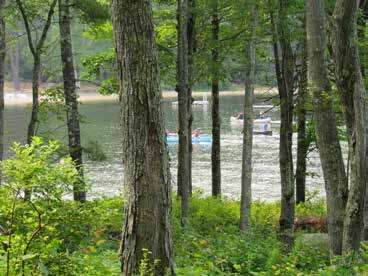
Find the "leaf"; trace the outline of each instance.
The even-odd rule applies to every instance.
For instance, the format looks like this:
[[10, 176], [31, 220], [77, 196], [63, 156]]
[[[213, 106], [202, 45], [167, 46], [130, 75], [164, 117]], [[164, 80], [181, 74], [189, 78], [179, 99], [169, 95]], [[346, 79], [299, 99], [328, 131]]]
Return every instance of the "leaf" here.
[[32, 253], [34, 254], [27, 254], [22, 256], [22, 260], [28, 260], [36, 257], [37, 256], [39, 255]]
[[48, 276], [49, 274], [48, 268], [44, 265], [44, 263], [40, 261], [39, 264], [40, 270], [43, 276]]

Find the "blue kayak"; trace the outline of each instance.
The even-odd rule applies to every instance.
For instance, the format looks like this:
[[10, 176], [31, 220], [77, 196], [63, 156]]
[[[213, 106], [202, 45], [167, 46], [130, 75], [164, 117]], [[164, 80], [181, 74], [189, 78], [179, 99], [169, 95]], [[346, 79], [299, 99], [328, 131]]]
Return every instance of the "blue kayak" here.
[[[212, 143], [212, 136], [210, 135], [201, 135], [197, 137], [193, 137], [192, 135], [192, 143], [195, 144], [205, 144]], [[170, 135], [166, 137], [166, 140], [168, 144], [177, 144], [179, 141], [179, 136], [177, 135]]]

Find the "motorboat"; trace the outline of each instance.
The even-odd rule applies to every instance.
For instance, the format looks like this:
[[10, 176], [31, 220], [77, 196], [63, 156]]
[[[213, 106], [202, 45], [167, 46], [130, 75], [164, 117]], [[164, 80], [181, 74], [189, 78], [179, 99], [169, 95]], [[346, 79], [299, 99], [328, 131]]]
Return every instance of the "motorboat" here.
[[[272, 122], [271, 117], [267, 116], [267, 117], [261, 114], [259, 117], [253, 120], [253, 134], [260, 135], [272, 135]], [[244, 113], [240, 113], [230, 118], [231, 124], [237, 126], [243, 126], [244, 120]]]
[[[207, 144], [212, 143], [212, 136], [207, 134], [201, 134], [199, 135], [192, 135], [192, 144]], [[179, 142], [179, 135], [176, 133], [167, 133], [166, 136], [166, 142], [169, 144], [178, 144]]]

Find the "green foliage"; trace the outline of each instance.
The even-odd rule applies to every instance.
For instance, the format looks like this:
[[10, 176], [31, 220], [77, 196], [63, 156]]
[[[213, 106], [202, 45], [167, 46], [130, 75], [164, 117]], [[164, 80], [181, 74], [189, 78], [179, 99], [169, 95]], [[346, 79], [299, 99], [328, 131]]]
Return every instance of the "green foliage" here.
[[115, 53], [112, 48], [110, 50], [86, 57], [82, 58], [82, 64], [85, 70], [81, 78], [87, 80], [98, 83], [98, 92], [104, 95], [118, 93], [119, 89], [117, 80], [116, 76], [115, 59]]
[[143, 249], [143, 258], [140, 263], [139, 266], [139, 275], [142, 276], [154, 276], [155, 274], [155, 270], [158, 266], [160, 261], [158, 260], [156, 260], [152, 261], [152, 254], [149, 250], [145, 249]]
[[[293, 251], [287, 255], [283, 254], [277, 237], [277, 228], [279, 212], [279, 203], [255, 202], [252, 206], [252, 227], [242, 234], [238, 231], [239, 201], [206, 197], [197, 192], [193, 194], [190, 225], [184, 228], [180, 227], [180, 204], [175, 198], [173, 202], [173, 232], [176, 269], [177, 275], [319, 275], [361, 275], [367, 272], [368, 245], [363, 244], [359, 254], [334, 259], [331, 266], [327, 247], [324, 241], [306, 239], [305, 234], [298, 234]], [[12, 264], [25, 262], [25, 272], [31, 275], [38, 274], [84, 276], [120, 275], [119, 257], [117, 251], [119, 246], [121, 227], [123, 219], [123, 201], [120, 196], [89, 201], [82, 205], [68, 201], [50, 202], [53, 206], [47, 205], [50, 209], [43, 214], [47, 226], [32, 244], [31, 250], [23, 257], [17, 255], [18, 250], [12, 251], [13, 257]], [[27, 202], [20, 200], [17, 203], [17, 219], [14, 224], [13, 241], [15, 248], [23, 246], [24, 237], [28, 237], [34, 228], [29, 226], [37, 225], [37, 216], [32, 215], [32, 209]], [[319, 199], [311, 199], [306, 203], [297, 206], [297, 216], [320, 216], [325, 214], [324, 201]], [[139, 275], [152, 275], [155, 265], [146, 249], [145, 256], [140, 264]], [[2, 194], [5, 190], [1, 189], [0, 199], [4, 202], [0, 214], [8, 213], [10, 207], [6, 200], [7, 196]], [[6, 256], [0, 248], [0, 275], [6, 269]], [[4, 220], [9, 219], [9, 215], [0, 215], [1, 226], [7, 225]], [[0, 235], [2, 243], [7, 241], [7, 228]], [[17, 272], [21, 269], [19, 264], [11, 267]], [[47, 199], [39, 197], [37, 201], [43, 201]]]
[[107, 158], [101, 146], [98, 142], [99, 141], [88, 141], [88, 143], [83, 149], [89, 159], [95, 161], [105, 161]]
[[64, 100], [64, 91], [62, 86], [54, 86], [56, 87], [49, 88], [41, 91], [41, 94], [39, 110], [39, 123], [43, 124], [47, 124], [50, 119], [50, 114], [56, 116], [57, 120], [64, 121], [67, 110]]
[[[15, 155], [2, 163], [2, 170], [4, 178], [4, 182], [0, 189], [1, 206], [0, 217], [0, 224], [2, 228], [0, 242], [3, 246], [0, 250], [0, 255], [7, 255], [7, 261], [5, 267], [12, 275], [27, 274], [45, 271], [51, 273], [56, 271], [57, 262], [67, 256], [67, 249], [71, 250], [76, 245], [74, 238], [84, 232], [84, 227], [75, 221], [79, 206], [75, 203], [66, 204], [62, 200], [63, 195], [72, 191], [73, 187], [78, 189], [82, 182], [70, 158], [59, 159], [56, 153], [59, 147], [59, 142], [51, 141], [45, 145], [41, 138], [35, 137], [30, 145], [22, 146], [18, 144], [13, 144], [12, 149]], [[25, 190], [32, 191], [32, 197], [26, 200], [22, 197]]]
[[109, 2], [104, 0], [74, 0], [73, 6], [75, 10], [79, 13], [79, 17], [82, 21], [83, 22], [93, 24], [102, 24], [111, 19], [110, 9], [109, 4]]

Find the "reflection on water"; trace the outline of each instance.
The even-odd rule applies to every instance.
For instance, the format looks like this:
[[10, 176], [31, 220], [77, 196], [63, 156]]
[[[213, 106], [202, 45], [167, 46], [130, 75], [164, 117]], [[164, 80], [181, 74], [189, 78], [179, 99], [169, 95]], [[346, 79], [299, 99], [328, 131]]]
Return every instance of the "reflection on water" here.
[[[105, 195], [109, 196], [119, 193], [122, 189], [122, 170], [119, 122], [119, 107], [117, 102], [101, 102], [81, 104], [81, 112], [84, 123], [82, 125], [82, 138], [84, 146], [89, 141], [98, 141], [103, 148], [108, 158], [103, 162], [93, 162], [86, 159], [86, 175], [92, 186], [91, 196], [98, 196]], [[243, 100], [242, 96], [225, 96], [220, 99], [222, 126], [221, 155], [222, 165], [222, 186], [223, 194], [230, 197], [239, 198], [240, 189], [242, 142], [241, 128], [232, 126], [229, 118], [236, 113], [242, 111]], [[273, 136], [255, 136], [253, 156], [254, 163], [253, 184], [253, 199], [276, 200], [280, 198], [280, 182], [278, 152], [279, 142], [278, 125], [274, 123], [273, 128], [274, 132]], [[193, 186], [201, 189], [209, 194], [211, 190], [211, 150], [210, 145], [194, 145], [193, 152]], [[24, 142], [29, 113], [24, 107], [13, 107], [6, 107], [5, 118], [6, 142], [15, 141]], [[309, 190], [323, 190], [322, 174], [317, 153], [311, 153], [308, 160], [308, 170], [314, 177], [307, 176], [307, 185]], [[194, 117], [193, 128], [201, 128], [204, 133], [211, 134], [211, 106], [206, 108], [200, 107], [194, 108]], [[177, 109], [171, 105], [171, 100], [166, 100], [163, 105], [164, 109], [166, 128], [172, 131], [177, 131]], [[177, 156], [177, 145], [170, 145], [171, 169], [174, 186], [176, 182]], [[56, 129], [64, 123], [52, 119], [48, 127], [44, 127], [43, 131]], [[66, 139], [66, 127], [57, 129], [56, 136], [60, 139]], [[273, 121], [279, 121], [279, 116], [277, 110], [272, 110], [269, 114]], [[294, 137], [294, 151], [295, 149], [296, 137]], [[257, 108], [257, 112], [262, 111], [262, 108]]]

